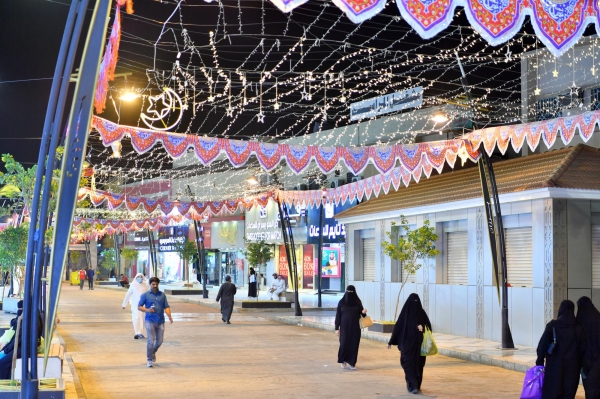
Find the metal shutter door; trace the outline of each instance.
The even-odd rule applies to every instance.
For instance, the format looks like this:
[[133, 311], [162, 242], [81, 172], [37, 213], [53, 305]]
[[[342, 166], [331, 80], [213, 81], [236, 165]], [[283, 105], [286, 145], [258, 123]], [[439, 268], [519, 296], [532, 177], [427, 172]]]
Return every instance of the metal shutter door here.
[[362, 243], [362, 254], [363, 276], [363, 281], [375, 281], [375, 238], [365, 238], [361, 239]]
[[515, 287], [532, 287], [532, 227], [505, 229], [506, 248], [507, 270], [507, 279], [510, 284]]
[[447, 283], [457, 285], [468, 285], [468, 236], [467, 232], [452, 232], [450, 233], [446, 233], [446, 249]]
[[600, 288], [600, 225], [592, 225], [592, 288]]

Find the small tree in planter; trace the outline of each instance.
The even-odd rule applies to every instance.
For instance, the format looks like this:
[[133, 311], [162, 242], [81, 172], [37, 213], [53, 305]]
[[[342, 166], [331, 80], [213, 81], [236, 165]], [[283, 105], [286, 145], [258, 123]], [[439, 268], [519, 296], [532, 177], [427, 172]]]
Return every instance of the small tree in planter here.
[[418, 261], [438, 255], [440, 252], [435, 247], [435, 242], [438, 237], [435, 233], [435, 229], [430, 226], [430, 220], [425, 220], [422, 227], [412, 231], [406, 218], [402, 215], [400, 227], [404, 230], [405, 235], [398, 235], [396, 243], [394, 242], [396, 238], [393, 233], [396, 223], [392, 221], [392, 231], [385, 232], [391, 242], [385, 241], [381, 242], [384, 253], [392, 259], [397, 260], [400, 264], [402, 272], [402, 282], [398, 296], [397, 301], [394, 320], [398, 318], [398, 309], [402, 290], [408, 279], [409, 275], [417, 272], [422, 266]]
[[197, 255], [197, 247], [193, 242], [189, 241], [185, 241], [184, 243], [180, 243], [176, 244], [176, 251], [183, 263], [183, 271], [185, 275], [182, 276], [182, 280], [186, 280], [183, 278], [187, 276], [187, 280], [189, 280], [188, 265], [192, 261], [194, 256]]
[[136, 262], [139, 256], [139, 252], [137, 250], [130, 248], [123, 248], [121, 251], [121, 255], [125, 260], [127, 264], [128, 267], [131, 267], [132, 262]]
[[107, 271], [109, 275], [111, 270], [116, 267], [116, 253], [114, 248], [112, 248], [105, 250], [102, 254], [105, 260], [100, 264], [99, 262], [99, 266], [103, 269]]
[[[257, 278], [257, 282], [259, 281], [260, 275], [263, 270], [261, 268], [262, 266], [266, 267], [267, 262], [271, 260], [273, 256], [272, 254], [271, 247], [264, 242], [266, 241], [260, 241], [258, 242], [253, 242], [247, 243], [247, 250], [243, 252], [245, 257], [250, 265], [256, 268]], [[257, 290], [257, 301], [258, 299], [259, 293]]]
[[[15, 277], [19, 277], [19, 296], [21, 296], [22, 288], [23, 269], [26, 255], [28, 234], [29, 225], [23, 223], [21, 226], [17, 227], [10, 226], [0, 233], [0, 263], [4, 272], [6, 270], [11, 270], [11, 279]], [[4, 286], [3, 291], [2, 297], [4, 297]]]
[[71, 263], [71, 271], [77, 271], [79, 268], [79, 266], [81, 259], [85, 256], [79, 251], [74, 250], [70, 252], [69, 256]]

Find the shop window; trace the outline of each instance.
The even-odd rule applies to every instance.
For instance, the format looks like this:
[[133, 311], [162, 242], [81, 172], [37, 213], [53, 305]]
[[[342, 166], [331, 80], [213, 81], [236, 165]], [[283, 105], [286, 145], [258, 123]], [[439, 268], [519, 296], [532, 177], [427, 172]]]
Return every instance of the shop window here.
[[596, 110], [600, 110], [600, 88], [595, 88], [591, 89], [591, 95], [590, 99], [591, 105], [591, 109], [592, 111]]
[[445, 233], [446, 255], [445, 263], [446, 265], [446, 276], [447, 284], [460, 285], [468, 285], [468, 235], [466, 231], [460, 231], [458, 232], [451, 232]]
[[592, 288], [600, 288], [600, 225], [592, 225]]
[[507, 280], [509, 284], [514, 287], [532, 287], [532, 227], [525, 227], [523, 228], [517, 228], [505, 229], [506, 250], [507, 270]]

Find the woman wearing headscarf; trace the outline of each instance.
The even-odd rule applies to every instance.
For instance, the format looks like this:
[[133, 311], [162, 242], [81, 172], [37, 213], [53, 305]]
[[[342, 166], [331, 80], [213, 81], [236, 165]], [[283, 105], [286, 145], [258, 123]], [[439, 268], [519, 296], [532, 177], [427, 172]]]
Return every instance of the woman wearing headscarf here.
[[585, 352], [582, 369], [584, 377], [583, 382], [586, 399], [600, 399], [600, 313], [593, 304], [589, 297], [583, 296], [577, 302], [578, 309], [576, 320], [582, 327], [585, 333]]
[[362, 302], [359, 298], [353, 285], [349, 285], [346, 290], [344, 297], [339, 301], [335, 321], [335, 326], [336, 334], [340, 340], [340, 344], [338, 354], [338, 363], [341, 363], [341, 367], [345, 369], [348, 364], [351, 370], [354, 370], [357, 360], [359, 346], [361, 337], [360, 318], [366, 316], [367, 310], [363, 308]]
[[249, 280], [248, 291], [248, 297], [251, 298], [256, 298], [257, 296], [257, 283], [255, 270], [251, 266], [250, 268]]
[[[582, 327], [576, 321], [574, 312], [575, 304], [569, 300], [563, 300], [560, 305], [557, 319], [549, 322], [538, 344], [536, 365], [543, 366], [545, 361], [545, 370], [544, 383], [542, 389], [542, 399], [570, 399], [575, 398], [579, 383], [579, 379], [585, 347], [585, 334]], [[556, 343], [551, 354], [548, 354], [548, 348], [554, 340], [554, 332], [556, 337]]]
[[144, 323], [145, 317], [144, 313], [138, 310], [138, 304], [142, 294], [149, 291], [150, 287], [145, 277], [142, 273], [138, 273], [130, 284], [129, 288], [125, 296], [122, 306], [124, 310], [128, 302], [129, 302], [132, 314], [132, 320], [135, 334], [133, 339], [145, 338], [143, 334], [144, 330]]
[[421, 346], [423, 339], [423, 333], [426, 327], [432, 330], [430, 321], [426, 313], [423, 308], [419, 296], [415, 293], [411, 293], [407, 299], [403, 307], [396, 323], [391, 337], [388, 343], [388, 350], [393, 345], [397, 345], [400, 352], [400, 364], [404, 371], [408, 392], [415, 394], [420, 392], [423, 375], [423, 371], [426, 361], [426, 357], [421, 355]]

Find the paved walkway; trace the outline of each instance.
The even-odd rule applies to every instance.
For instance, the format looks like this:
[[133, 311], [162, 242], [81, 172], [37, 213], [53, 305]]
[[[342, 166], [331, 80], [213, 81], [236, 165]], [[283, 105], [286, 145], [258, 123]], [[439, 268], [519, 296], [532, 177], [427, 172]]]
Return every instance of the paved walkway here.
[[[145, 340], [134, 340], [129, 310], [120, 310], [124, 291], [99, 289], [88, 291], [64, 285], [59, 309], [60, 323], [58, 330], [65, 341], [87, 398], [232, 398], [236, 397], [253, 398], [408, 398], [414, 396], [406, 393], [397, 350], [387, 350], [384, 344], [368, 340], [362, 340], [357, 371], [342, 370], [336, 362], [338, 343], [333, 333], [311, 328], [302, 328], [273, 321], [275, 314], [234, 314], [231, 325], [223, 324], [214, 309], [170, 298], [175, 321], [173, 325], [167, 325], [164, 345], [158, 353], [156, 367], [147, 369], [145, 359]], [[522, 373], [438, 355], [428, 359], [423, 386], [424, 397], [449, 398], [518, 398], [523, 378]]]

